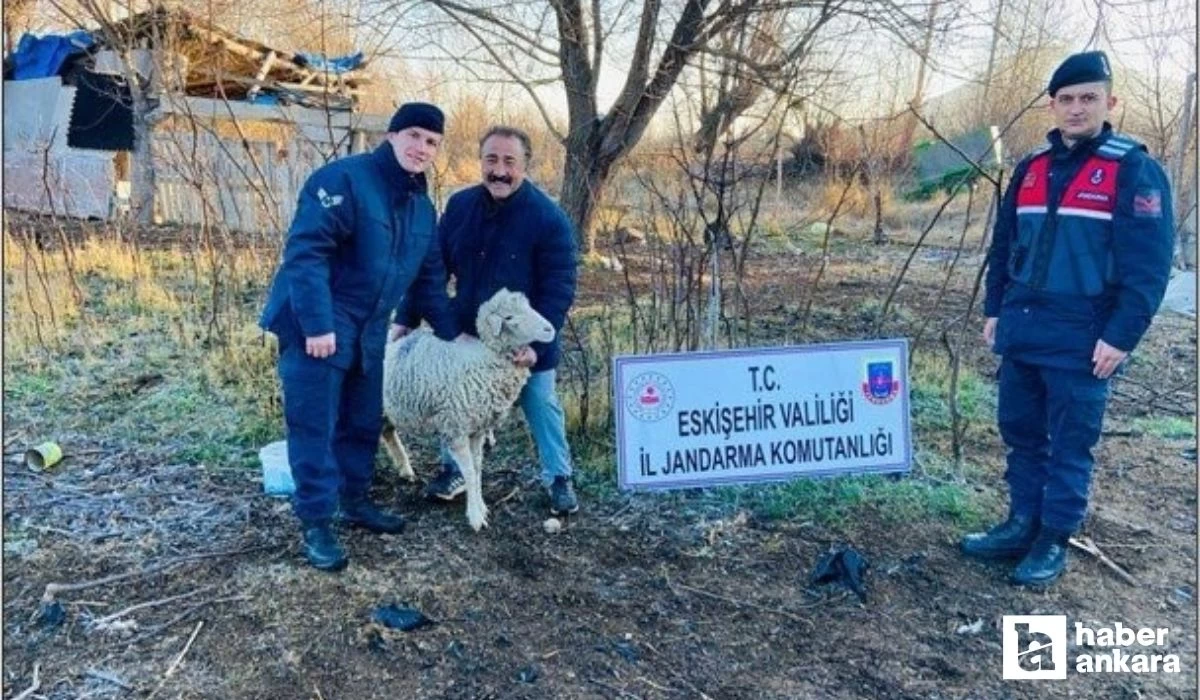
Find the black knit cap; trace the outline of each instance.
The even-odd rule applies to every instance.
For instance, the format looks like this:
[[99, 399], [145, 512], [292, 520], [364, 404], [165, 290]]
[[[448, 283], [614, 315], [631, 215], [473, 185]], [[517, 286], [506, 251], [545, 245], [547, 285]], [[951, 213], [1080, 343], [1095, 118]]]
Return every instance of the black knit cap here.
[[1108, 59], [1103, 51], [1092, 51], [1071, 55], [1055, 70], [1049, 82], [1048, 92], [1052, 98], [1060, 88], [1081, 83], [1112, 81], [1112, 74]]
[[439, 108], [432, 104], [420, 102], [410, 102], [402, 105], [393, 116], [389, 123], [388, 131], [392, 133], [398, 132], [406, 128], [416, 126], [440, 134], [444, 133], [444, 114]]

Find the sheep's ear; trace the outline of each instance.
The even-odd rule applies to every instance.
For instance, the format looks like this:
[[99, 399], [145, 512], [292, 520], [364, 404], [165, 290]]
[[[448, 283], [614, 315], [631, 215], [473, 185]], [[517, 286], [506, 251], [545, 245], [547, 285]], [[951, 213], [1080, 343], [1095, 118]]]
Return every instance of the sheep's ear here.
[[503, 320], [499, 314], [490, 314], [486, 320], [490, 337], [499, 337], [502, 328]]

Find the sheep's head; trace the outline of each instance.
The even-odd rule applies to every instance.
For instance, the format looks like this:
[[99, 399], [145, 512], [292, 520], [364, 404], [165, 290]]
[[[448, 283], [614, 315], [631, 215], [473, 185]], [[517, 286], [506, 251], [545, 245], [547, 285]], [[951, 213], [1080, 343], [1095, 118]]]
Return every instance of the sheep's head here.
[[476, 324], [481, 341], [496, 351], [511, 351], [534, 342], [549, 342], [555, 338], [554, 328], [547, 320], [533, 309], [524, 294], [502, 289], [479, 307]]

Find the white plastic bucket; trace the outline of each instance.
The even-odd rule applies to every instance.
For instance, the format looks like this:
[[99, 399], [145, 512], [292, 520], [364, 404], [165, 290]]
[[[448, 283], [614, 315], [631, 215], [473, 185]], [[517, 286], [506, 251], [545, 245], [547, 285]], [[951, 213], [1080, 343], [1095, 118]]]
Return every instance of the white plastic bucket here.
[[267, 445], [260, 449], [259, 455], [262, 466], [262, 479], [264, 491], [267, 495], [273, 496], [284, 497], [292, 495], [295, 490], [295, 486], [288, 461], [286, 440], [281, 440]]

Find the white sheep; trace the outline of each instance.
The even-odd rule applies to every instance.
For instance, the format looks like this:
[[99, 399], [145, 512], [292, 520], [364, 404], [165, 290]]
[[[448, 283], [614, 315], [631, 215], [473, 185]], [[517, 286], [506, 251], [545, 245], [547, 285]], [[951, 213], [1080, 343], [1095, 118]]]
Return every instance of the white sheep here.
[[415, 479], [408, 456], [397, 432], [430, 431], [439, 434], [462, 472], [467, 490], [467, 522], [477, 531], [487, 524], [487, 508], [483, 501], [481, 486], [482, 446], [487, 434], [498, 425], [516, 400], [530, 375], [530, 369], [512, 364], [512, 352], [533, 342], [548, 342], [554, 339], [554, 327], [532, 308], [524, 294], [502, 289], [479, 308], [476, 323], [480, 341], [449, 342], [436, 338], [429, 329], [421, 329], [387, 345], [384, 363], [384, 413], [391, 425], [384, 429], [383, 443], [404, 478]]

